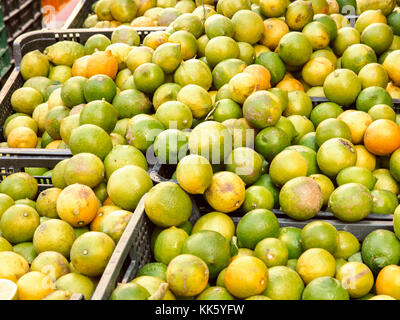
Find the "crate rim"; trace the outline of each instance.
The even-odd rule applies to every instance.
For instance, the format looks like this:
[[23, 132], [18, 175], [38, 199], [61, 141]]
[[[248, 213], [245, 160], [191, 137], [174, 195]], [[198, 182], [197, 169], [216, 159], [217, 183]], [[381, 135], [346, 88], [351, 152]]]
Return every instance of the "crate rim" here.
[[[33, 38], [41, 38], [45, 36], [53, 35], [55, 38], [58, 35], [72, 35], [78, 36], [81, 34], [97, 34], [112, 33], [116, 28], [94, 28], [92, 29], [52, 29], [38, 30], [25, 33], [17, 37], [14, 41], [13, 46], [13, 50], [15, 61], [15, 65], [18, 70], [20, 70], [20, 65], [22, 58], [21, 47], [24, 41]], [[139, 32], [145, 32], [166, 31], [167, 27], [134, 27], [134, 29]]]
[[[16, 65], [9, 72], [8, 77], [4, 84], [0, 89], [0, 106], [3, 107], [9, 104], [8, 98], [9, 99], [12, 89], [21, 76], [20, 69], [20, 62], [22, 58], [22, 54], [21, 49], [25, 42], [29, 43], [40, 40], [46, 43], [47, 42], [53, 43], [61, 40], [65, 37], [66, 38], [72, 39], [84, 36], [84, 38], [96, 34], [104, 34], [110, 37], [114, 29], [95, 29], [71, 29], [67, 30], [63, 29], [41, 30], [31, 31], [19, 36], [14, 42], [14, 50], [16, 61]], [[62, 155], [66, 156], [70, 156], [70, 152], [65, 149], [63, 151], [48, 149], [37, 151], [41, 149], [34, 149], [35, 151], [31, 156], [38, 157], [43, 151], [43, 155], [50, 156], [58, 156]], [[133, 28], [140, 33], [145, 34], [158, 31], [165, 31], [166, 27], [150, 27], [146, 28]], [[18, 149], [7, 148], [9, 149], [3, 153], [18, 153]]]
[[[46, 157], [52, 158], [65, 157], [71, 157], [72, 155], [71, 151], [67, 149], [34, 149], [12, 148], [0, 148], [0, 164], [4, 164], [7, 162], [12, 161], [16, 159], [9, 156], [7, 157], [3, 155], [10, 154], [17, 156], [26, 155], [27, 157], [31, 156], [36, 158], [41, 156]], [[20, 73], [20, 72], [15, 66], [12, 71], [4, 85], [0, 91], [0, 106], [2, 106], [7, 95]]]
[[110, 289], [110, 282], [117, 278], [121, 270], [123, 261], [127, 258], [130, 249], [133, 244], [134, 231], [139, 222], [143, 218], [145, 195], [141, 199], [135, 210], [133, 212], [132, 216], [127, 225], [121, 237], [116, 245], [112, 255], [109, 261], [91, 298], [91, 300], [104, 300], [108, 299], [111, 294]]
[[0, 158], [3, 157], [3, 154], [22, 155], [41, 155], [45, 156], [49, 155], [49, 151], [52, 155], [57, 156], [72, 156], [71, 150], [67, 149], [46, 149], [24, 148], [0, 148]]

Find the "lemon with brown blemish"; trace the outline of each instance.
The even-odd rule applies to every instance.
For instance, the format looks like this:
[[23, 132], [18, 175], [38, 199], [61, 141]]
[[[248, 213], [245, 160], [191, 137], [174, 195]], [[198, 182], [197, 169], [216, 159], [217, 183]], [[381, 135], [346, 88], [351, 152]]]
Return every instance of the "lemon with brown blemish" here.
[[87, 186], [76, 183], [65, 188], [60, 194], [57, 200], [57, 212], [60, 218], [75, 227], [82, 227], [88, 225], [96, 216], [98, 208], [98, 201], [96, 196], [92, 189]]
[[245, 184], [239, 176], [231, 172], [223, 171], [215, 174], [214, 175], [211, 181], [210, 187], [206, 190], [205, 195], [207, 201], [215, 210], [226, 213], [231, 212], [237, 210], [241, 206], [244, 201], [245, 197]]

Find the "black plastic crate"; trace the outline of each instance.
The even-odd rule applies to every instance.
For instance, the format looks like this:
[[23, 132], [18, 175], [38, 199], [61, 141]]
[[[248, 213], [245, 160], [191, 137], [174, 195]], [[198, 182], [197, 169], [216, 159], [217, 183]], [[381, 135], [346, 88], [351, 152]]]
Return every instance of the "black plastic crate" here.
[[[73, 40], [84, 44], [90, 36], [101, 33], [111, 38], [112, 30], [108, 29], [93, 29], [89, 30], [81, 29], [75, 29], [73, 30], [43, 31], [32, 31], [17, 38], [14, 44], [14, 53], [16, 68], [12, 70], [11, 74], [7, 81], [0, 91], [0, 135], [3, 136], [3, 125], [8, 116], [14, 113], [11, 103], [11, 97], [14, 91], [23, 86], [24, 82], [19, 70], [19, 65], [24, 54], [37, 49], [42, 51], [47, 47], [59, 41], [69, 40]], [[154, 31], [166, 30], [163, 28], [159, 28], [138, 28], [136, 29], [142, 40], [148, 34]], [[53, 153], [49, 149], [46, 153]]]
[[[44, 50], [46, 47], [59, 41], [68, 40], [74, 40], [84, 44], [91, 35], [101, 33], [111, 38], [112, 30], [103, 29], [87, 30], [82, 29], [80, 30], [39, 31], [35, 31], [22, 35], [15, 41], [16, 63], [17, 67], [13, 69], [7, 81], [0, 91], [0, 141], [4, 141], [3, 134], [3, 125], [8, 116], [14, 113], [11, 103], [11, 97], [14, 91], [23, 86], [24, 81], [19, 70], [19, 65], [23, 55], [33, 50]], [[7, 172], [22, 171], [24, 167], [54, 167], [59, 161], [72, 156], [70, 150], [32, 149], [0, 148], [0, 170], [3, 169]], [[164, 28], [138, 28], [137, 30], [142, 40], [148, 34], [154, 31], [165, 30]], [[39, 177], [42, 181], [44, 177]], [[51, 164], [47, 164], [50, 160]]]
[[15, 39], [19, 36], [29, 31], [38, 30], [42, 28], [41, 0], [2, 0], [1, 2], [3, 7], [4, 21], [7, 34], [7, 40], [10, 52], [12, 52], [12, 46]]
[[[58, 162], [68, 158], [72, 157], [70, 150], [59, 150], [55, 149], [51, 150], [41, 149], [22, 149], [4, 148], [0, 148], [0, 164], [1, 168], [13, 169], [15, 173], [16, 172], [21, 171], [26, 167], [40, 167], [51, 168], [55, 167]], [[48, 152], [51, 151], [51, 154]]]
[[[26, 149], [22, 149], [0, 148], [0, 182], [10, 175], [17, 172], [24, 172], [24, 167], [38, 167], [49, 168], [49, 170], [55, 167], [57, 163], [72, 156], [71, 152], [69, 150], [48, 150]], [[40, 192], [47, 188], [52, 187], [52, 182], [51, 177], [39, 176], [33, 177], [38, 181], [39, 187], [39, 192]], [[47, 152], [51, 151], [51, 153]]]
[[[161, 164], [160, 162], [156, 162], [149, 171], [150, 177], [155, 184], [167, 181], [178, 182], [171, 178], [176, 169], [176, 165]], [[210, 212], [215, 211], [206, 201], [202, 195], [193, 195], [200, 212]], [[369, 214], [363, 221], [393, 221], [393, 215], [379, 214]], [[336, 219], [332, 213], [328, 211], [320, 211], [312, 220], [321, 219]], [[276, 209], [272, 210], [278, 218], [289, 218], [283, 211]], [[236, 211], [229, 214], [232, 216], [242, 216], [243, 214], [239, 209]]]
[[[42, 51], [47, 47], [57, 42], [67, 40], [72, 40], [83, 44], [93, 35], [98, 34], [102, 34], [110, 38], [114, 29], [70, 29], [68, 30], [51, 30], [35, 31], [24, 34], [17, 38], [14, 43], [13, 53], [15, 60], [15, 64], [17, 68], [19, 67], [22, 57], [27, 53], [34, 50], [38, 50]], [[166, 27], [150, 27], [146, 28], [135, 28], [142, 41], [145, 36], [154, 31], [165, 31]]]
[[[92, 297], [92, 300], [108, 300], [112, 292], [116, 287], [118, 283], [127, 283], [134, 279], [138, 271], [146, 264], [153, 261], [151, 250], [151, 236], [153, 225], [147, 217], [144, 208], [144, 203], [145, 195], [141, 200], [133, 216], [125, 230], [118, 244]], [[364, 221], [353, 223], [346, 223], [336, 220], [328, 220], [318, 219], [331, 223], [338, 230], [344, 230], [352, 233], [361, 241], [372, 231], [379, 229], [393, 230], [392, 222], [386, 221]], [[298, 222], [290, 219], [278, 218], [279, 223], [281, 227], [286, 227], [290, 226], [302, 228], [311, 221], [306, 221]], [[194, 202], [191, 219], [192, 224], [200, 218], [199, 210]], [[235, 225], [240, 221], [240, 217], [232, 217]]]

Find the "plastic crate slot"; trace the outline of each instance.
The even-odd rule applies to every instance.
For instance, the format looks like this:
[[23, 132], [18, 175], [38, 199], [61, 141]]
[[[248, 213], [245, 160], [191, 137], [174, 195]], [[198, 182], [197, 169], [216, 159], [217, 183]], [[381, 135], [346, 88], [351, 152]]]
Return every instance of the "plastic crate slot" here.
[[[41, 18], [41, 14], [39, 13], [35, 15], [33, 19], [29, 21], [25, 24], [23, 26], [21, 30], [21, 34], [26, 32], [36, 21], [39, 18]], [[39, 25], [38, 27], [40, 27]]]

